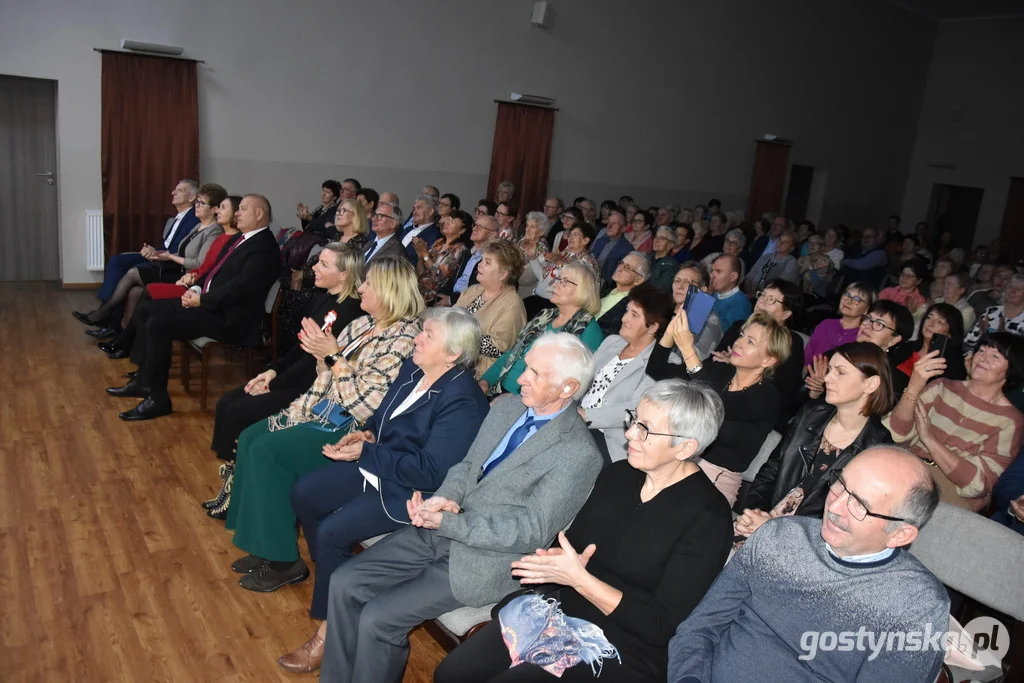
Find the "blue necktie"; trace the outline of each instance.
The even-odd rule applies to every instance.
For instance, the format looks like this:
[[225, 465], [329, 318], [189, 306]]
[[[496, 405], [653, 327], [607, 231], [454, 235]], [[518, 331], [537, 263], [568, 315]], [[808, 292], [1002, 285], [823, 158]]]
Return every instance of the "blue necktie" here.
[[527, 417], [526, 421], [513, 432], [502, 454], [487, 464], [481, 472], [480, 479], [482, 479], [519, 447], [525, 439], [531, 428], [535, 426], [539, 430], [544, 424], [551, 420], [536, 420], [531, 417]]

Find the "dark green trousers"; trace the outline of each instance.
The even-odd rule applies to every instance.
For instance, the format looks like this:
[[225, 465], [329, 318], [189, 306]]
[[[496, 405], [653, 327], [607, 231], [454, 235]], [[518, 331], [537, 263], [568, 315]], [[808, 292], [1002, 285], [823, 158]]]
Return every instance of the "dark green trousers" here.
[[291, 506], [290, 491], [294, 482], [307, 473], [326, 467], [334, 462], [322, 454], [323, 445], [340, 441], [345, 432], [329, 432], [302, 425], [274, 432], [268, 431], [268, 420], [264, 419], [245, 429], [239, 439], [226, 527], [235, 531], [233, 542], [240, 549], [267, 560], [283, 562], [298, 560], [297, 520]]

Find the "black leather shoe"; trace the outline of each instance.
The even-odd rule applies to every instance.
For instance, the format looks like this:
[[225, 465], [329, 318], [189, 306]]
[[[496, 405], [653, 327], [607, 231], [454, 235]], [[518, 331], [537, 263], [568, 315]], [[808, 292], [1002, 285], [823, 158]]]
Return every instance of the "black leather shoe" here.
[[243, 589], [259, 592], [272, 592], [286, 585], [303, 581], [309, 577], [310, 573], [304, 561], [300, 558], [286, 569], [282, 570], [274, 570], [270, 568], [269, 562], [262, 564], [256, 571], [241, 577], [239, 584]]
[[149, 388], [144, 386], [137, 379], [133, 378], [124, 386], [107, 388], [106, 391], [110, 396], [121, 397], [148, 398], [150, 394]]
[[233, 562], [231, 566], [232, 571], [241, 574], [246, 574], [257, 571], [267, 561], [255, 555], [249, 554]]
[[99, 342], [96, 346], [107, 354], [108, 358], [115, 359], [121, 359], [126, 358], [130, 355], [130, 351], [117, 346], [116, 341]]
[[120, 329], [109, 327], [96, 327], [85, 330], [87, 335], [97, 339], [107, 339], [115, 337], [121, 333]]
[[131, 410], [120, 413], [119, 418], [126, 421], [140, 421], [152, 419], [167, 415], [172, 412], [170, 402], [159, 404], [150, 397], [147, 397], [137, 406]]
[[129, 371], [124, 374], [124, 378], [125, 377], [129, 379], [134, 379], [137, 375], [137, 371]]
[[84, 324], [91, 326], [95, 326], [99, 322], [91, 320], [88, 313], [84, 313], [77, 311], [72, 311], [72, 315], [78, 320]]

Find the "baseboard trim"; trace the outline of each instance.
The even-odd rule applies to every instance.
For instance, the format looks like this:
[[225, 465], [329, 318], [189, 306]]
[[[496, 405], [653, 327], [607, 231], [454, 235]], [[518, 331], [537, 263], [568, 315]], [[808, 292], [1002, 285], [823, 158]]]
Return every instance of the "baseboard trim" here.
[[96, 282], [84, 282], [74, 283], [62, 282], [62, 289], [69, 290], [91, 290], [98, 289], [102, 283]]

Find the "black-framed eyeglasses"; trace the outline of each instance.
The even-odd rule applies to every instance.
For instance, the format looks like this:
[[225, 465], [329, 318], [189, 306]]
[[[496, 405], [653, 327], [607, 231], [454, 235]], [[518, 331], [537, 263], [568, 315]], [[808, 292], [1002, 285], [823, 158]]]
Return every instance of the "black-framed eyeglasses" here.
[[875, 331], [881, 331], [885, 329], [895, 332], [895, 328], [888, 325], [880, 318], [872, 318], [866, 315], [862, 320], [861, 325], [868, 325]]
[[511, 215], [509, 212], [505, 212], [498, 210], [499, 211], [495, 211], [495, 216], [500, 216], [507, 217]]
[[346, 207], [342, 207], [340, 210], [341, 214], [354, 215], [355, 213], [353, 210]]
[[764, 299], [768, 305], [774, 305], [783, 303], [784, 299], [768, 294], [765, 290], [761, 290], [757, 292], [756, 297], [759, 299]]
[[212, 206], [211, 204], [203, 200], [199, 199], [198, 198], [195, 202], [195, 206], [198, 207], [208, 207]]
[[638, 439], [642, 442], [646, 442], [647, 438], [652, 435], [657, 436], [664, 436], [680, 438], [689, 438], [683, 435], [664, 433], [651, 432], [647, 425], [641, 422], [637, 421], [637, 415], [635, 410], [627, 409], [626, 411], [625, 428], [627, 432], [631, 429], [635, 428]]
[[857, 304], [865, 303], [867, 300], [857, 295], [848, 291], [843, 293], [843, 298], [847, 298]]
[[374, 213], [374, 217], [382, 220], [385, 219], [396, 220], [395, 217], [389, 214], [378, 212]]
[[862, 521], [868, 516], [888, 521], [897, 522], [905, 522], [905, 519], [871, 512], [865, 503], [849, 490], [845, 482], [842, 477], [842, 469], [830, 471], [828, 477], [828, 481], [830, 492], [838, 498], [845, 493], [847, 494], [847, 508], [851, 515], [858, 521]]

